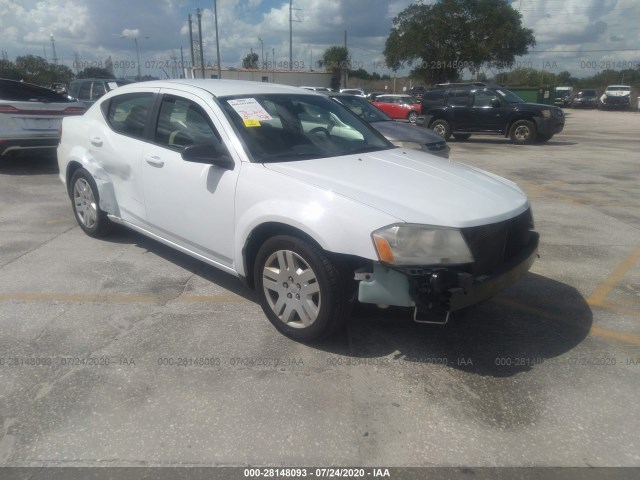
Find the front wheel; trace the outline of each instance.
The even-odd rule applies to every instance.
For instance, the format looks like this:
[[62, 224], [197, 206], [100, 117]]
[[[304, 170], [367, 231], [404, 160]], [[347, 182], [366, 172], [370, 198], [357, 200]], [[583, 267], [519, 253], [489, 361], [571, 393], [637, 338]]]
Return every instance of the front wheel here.
[[451, 129], [449, 123], [445, 120], [440, 119], [434, 121], [431, 125], [431, 129], [448, 141], [451, 136]]
[[528, 120], [521, 120], [514, 122], [510, 129], [510, 138], [513, 143], [516, 144], [524, 145], [533, 143], [537, 135], [536, 127], [534, 123]]
[[107, 214], [99, 208], [99, 193], [95, 181], [89, 172], [83, 168], [79, 168], [73, 174], [71, 178], [70, 187], [72, 206], [76, 219], [79, 225], [86, 234], [93, 237], [101, 237], [107, 235], [113, 229], [113, 223], [107, 218]]
[[283, 334], [295, 340], [304, 342], [318, 340], [328, 336], [343, 327], [349, 312], [350, 298], [348, 284], [342, 272], [321, 249], [299, 238], [286, 235], [280, 235], [267, 239], [258, 252], [254, 268], [256, 291], [262, 308], [270, 322]]

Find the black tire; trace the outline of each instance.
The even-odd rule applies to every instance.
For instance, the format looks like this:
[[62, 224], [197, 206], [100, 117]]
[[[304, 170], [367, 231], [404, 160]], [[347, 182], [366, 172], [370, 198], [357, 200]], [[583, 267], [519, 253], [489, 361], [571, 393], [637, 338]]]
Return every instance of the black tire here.
[[321, 249], [299, 238], [287, 235], [278, 235], [266, 240], [258, 252], [254, 266], [254, 276], [256, 292], [264, 312], [271, 323], [282, 333], [288, 337], [298, 341], [309, 342], [322, 339], [342, 329], [350, 312], [350, 290], [345, 273], [341, 271]]
[[509, 131], [509, 135], [512, 142], [519, 145], [527, 145], [533, 143], [537, 136], [537, 130], [535, 125], [532, 121], [526, 120], [520, 120], [513, 123]]
[[463, 141], [469, 139], [471, 136], [471, 134], [468, 134], [454, 133], [453, 136], [456, 140]]
[[72, 175], [69, 187], [69, 191], [73, 210], [76, 220], [81, 228], [87, 235], [97, 238], [107, 235], [112, 231], [114, 224], [107, 218], [107, 214], [99, 208], [99, 194], [97, 186], [89, 171], [79, 167]]
[[554, 135], [543, 135], [539, 133], [538, 134], [535, 141], [535, 142], [540, 144], [548, 142], [553, 136]]
[[418, 117], [418, 113], [414, 111], [410, 111], [407, 117], [407, 118], [410, 123], [415, 124], [417, 121]]
[[431, 123], [430, 128], [443, 137], [447, 142], [451, 136], [451, 128], [448, 122], [442, 119], [438, 119]]

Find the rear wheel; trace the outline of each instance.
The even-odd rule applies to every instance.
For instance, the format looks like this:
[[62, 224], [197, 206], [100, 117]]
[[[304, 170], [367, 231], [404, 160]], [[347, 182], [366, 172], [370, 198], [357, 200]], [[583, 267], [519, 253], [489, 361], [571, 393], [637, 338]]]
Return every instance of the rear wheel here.
[[441, 136], [448, 141], [451, 136], [451, 129], [449, 124], [446, 120], [441, 119], [433, 121], [430, 128]]
[[514, 122], [510, 129], [510, 138], [513, 143], [518, 144], [529, 144], [533, 143], [537, 135], [536, 127], [534, 123], [528, 120], [521, 120]]
[[93, 178], [89, 172], [82, 168], [80, 168], [73, 173], [71, 178], [70, 187], [72, 207], [77, 221], [79, 225], [86, 234], [93, 237], [101, 237], [106, 235], [111, 232], [114, 224], [107, 218], [107, 214], [99, 208], [99, 194], [97, 186]]
[[417, 112], [413, 111], [411, 111], [408, 115], [408, 117], [407, 118], [410, 123], [415, 124], [417, 121], [418, 116]]
[[313, 341], [326, 337], [343, 327], [349, 312], [350, 302], [350, 290], [342, 272], [321, 249], [299, 238], [287, 235], [279, 235], [266, 240], [257, 254], [254, 269], [254, 275], [257, 294], [264, 312], [271, 323], [283, 334], [297, 341]]
[[456, 133], [452, 136], [457, 140], [463, 141], [469, 139], [471, 136], [471, 134], [466, 134]]

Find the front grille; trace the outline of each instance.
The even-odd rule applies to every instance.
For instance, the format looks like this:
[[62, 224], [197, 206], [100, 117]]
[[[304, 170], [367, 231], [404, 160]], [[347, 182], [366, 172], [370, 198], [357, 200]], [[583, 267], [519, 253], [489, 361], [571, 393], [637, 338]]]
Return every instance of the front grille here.
[[462, 233], [475, 259], [472, 269], [474, 276], [494, 273], [503, 265], [518, 255], [529, 243], [531, 230], [533, 226], [532, 210], [528, 209], [524, 212], [513, 218], [501, 222], [474, 227], [463, 228]]

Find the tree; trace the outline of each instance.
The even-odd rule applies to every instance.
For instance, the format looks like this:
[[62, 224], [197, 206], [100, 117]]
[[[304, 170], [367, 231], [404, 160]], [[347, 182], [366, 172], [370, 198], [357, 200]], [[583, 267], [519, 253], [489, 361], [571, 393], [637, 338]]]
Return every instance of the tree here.
[[393, 19], [393, 27], [386, 42], [384, 53], [387, 63], [395, 71], [407, 64], [415, 67], [414, 72], [421, 74], [425, 81], [432, 83], [455, 80], [459, 78], [463, 70], [467, 69], [475, 75], [484, 66], [507, 68], [513, 64], [516, 56], [527, 54], [529, 47], [536, 46], [533, 30], [521, 26], [521, 14], [511, 7], [509, 0], [440, 0], [433, 5], [415, 4], [409, 6]]
[[350, 59], [348, 49], [343, 46], [331, 46], [323, 54], [321, 62], [319, 60], [320, 66], [324, 66], [326, 70], [332, 73], [331, 86], [332, 89], [337, 90], [340, 88], [341, 80], [343, 76], [343, 73], [347, 71], [350, 65]]
[[258, 67], [259, 57], [257, 53], [250, 53], [243, 59], [242, 63], [242, 67], [246, 69], [257, 69]]

